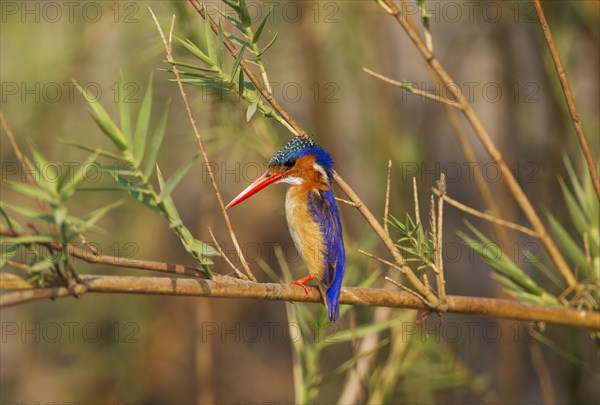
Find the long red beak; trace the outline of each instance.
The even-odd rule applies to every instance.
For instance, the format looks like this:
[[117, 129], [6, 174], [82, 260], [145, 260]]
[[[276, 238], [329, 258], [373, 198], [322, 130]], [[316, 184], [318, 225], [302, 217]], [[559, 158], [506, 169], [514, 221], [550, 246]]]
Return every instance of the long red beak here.
[[279, 180], [283, 177], [283, 173], [272, 174], [267, 171], [263, 175], [258, 178], [229, 203], [226, 207], [228, 209], [240, 203], [255, 194], [269, 185]]

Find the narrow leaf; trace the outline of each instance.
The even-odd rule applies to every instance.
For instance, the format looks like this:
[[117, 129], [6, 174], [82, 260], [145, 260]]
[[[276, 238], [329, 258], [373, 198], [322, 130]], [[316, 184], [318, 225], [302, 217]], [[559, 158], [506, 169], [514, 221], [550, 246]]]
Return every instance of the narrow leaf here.
[[217, 42], [216, 51], [216, 58], [217, 64], [221, 70], [223, 70], [224, 62], [224, 37], [221, 23], [221, 19], [219, 19], [218, 28]]
[[212, 20], [209, 18], [205, 18], [204, 20], [205, 38], [209, 58], [213, 60], [216, 60], [216, 55], [215, 46], [213, 38], [213, 35], [210, 22]]
[[152, 106], [152, 96], [153, 92], [152, 85], [152, 75], [150, 75], [144, 98], [138, 114], [138, 116], [134, 138], [133, 151], [135, 161], [140, 164], [143, 158], [149, 125]]
[[220, 69], [216, 69], [211, 67], [204, 67], [191, 64], [190, 63], [180, 62], [172, 61], [174, 62], [170, 62], [170, 63], [179, 67], [183, 67], [201, 71], [214, 73], [218, 73]]
[[171, 102], [169, 99], [167, 106], [164, 111], [162, 115], [158, 124], [155, 129], [147, 151], [146, 157], [144, 163], [143, 161], [142, 170], [146, 178], [149, 179], [150, 178], [157, 159], [158, 152], [162, 143], [165, 133], [168, 117], [170, 110]]
[[198, 58], [207, 64], [211, 66], [214, 66], [214, 62], [210, 57], [205, 54], [195, 45], [192, 42], [188, 40], [184, 41], [180, 39], [177, 40], [189, 51]]
[[121, 130], [124, 135], [128, 145], [132, 145], [132, 139], [131, 120], [129, 104], [127, 100], [126, 93], [126, 85], [123, 73], [121, 70], [120, 74], [120, 78], [118, 90], [119, 91], [118, 96], [119, 110], [120, 118]]
[[54, 204], [57, 202], [57, 197], [49, 193], [49, 192], [38, 187], [35, 187], [25, 183], [10, 181], [5, 183], [10, 187], [19, 192], [28, 196], [35, 198]]
[[0, 207], [7, 208], [12, 211], [32, 219], [36, 219], [51, 223], [54, 222], [54, 217], [51, 215], [35, 209], [28, 208], [24, 206], [20, 205], [14, 205], [4, 202], [0, 201]]
[[76, 84], [78, 89], [84, 97], [90, 106], [92, 110], [91, 112], [92, 116], [101, 129], [111, 140], [115, 145], [115, 146], [121, 150], [127, 150], [127, 143], [125, 137], [121, 131], [112, 120], [102, 106], [98, 100], [94, 100], [77, 82]]
[[234, 76], [235, 78], [236, 72], [243, 58], [244, 52], [247, 46], [247, 43], [244, 43], [237, 56], [234, 62], [234, 64], [230, 75], [233, 79]]
[[82, 233], [91, 228], [99, 220], [110, 211], [115, 208], [119, 206], [123, 203], [120, 199], [114, 202], [92, 212], [85, 220], [81, 226], [80, 224], [77, 228], [78, 232]]
[[258, 42], [268, 19], [272, 11], [272, 8], [270, 8], [267, 14], [259, 26], [254, 35], [252, 39], [252, 43], [255, 44]]
[[244, 0], [239, 0], [239, 12], [238, 14], [240, 18], [240, 20], [242, 24], [245, 28], [249, 28], [251, 25], [251, 20], [247, 6], [246, 1]]
[[120, 155], [100, 149], [96, 149], [70, 140], [62, 140], [61, 138], [60, 142], [65, 144], [71, 146], [93, 153], [98, 154], [96, 155], [121, 161], [127, 162], [129, 160]]
[[275, 42], [277, 38], [277, 34], [276, 32], [273, 38], [265, 48], [256, 55], [257, 57], [261, 57]]
[[548, 212], [547, 215], [551, 228], [556, 237], [558, 244], [561, 249], [567, 256], [571, 260], [572, 264], [576, 266], [578, 270], [584, 272], [585, 275], [588, 275], [588, 268], [583, 248], [578, 245], [564, 228], [552, 214]]
[[196, 154], [189, 160], [180, 167], [167, 181], [161, 189], [161, 191], [157, 201], [162, 202], [165, 197], [170, 195], [173, 190], [176, 186], [183, 178], [191, 168], [193, 164], [199, 156], [199, 154]]
[[86, 179], [88, 168], [89, 170], [89, 165], [93, 163], [97, 159], [98, 155], [94, 153], [82, 164], [81, 164], [71, 180], [67, 183], [63, 183], [63, 184], [59, 192], [63, 200], [64, 201], [71, 197], [71, 196], [75, 191], [77, 186]]
[[0, 242], [5, 243], [21, 244], [42, 243], [48, 243], [55, 242], [59, 240], [59, 236], [43, 235], [26, 235], [28, 236], [10, 237], [1, 237]]

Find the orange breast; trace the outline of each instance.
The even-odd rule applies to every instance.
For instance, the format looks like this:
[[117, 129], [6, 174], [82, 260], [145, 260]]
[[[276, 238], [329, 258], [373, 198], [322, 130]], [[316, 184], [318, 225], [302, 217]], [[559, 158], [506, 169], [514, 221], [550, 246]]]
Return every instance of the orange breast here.
[[314, 219], [308, 207], [308, 194], [310, 190], [302, 186], [294, 186], [289, 189], [286, 196], [286, 217], [291, 235], [298, 250], [305, 262], [310, 273], [320, 280], [322, 279], [324, 270], [324, 253], [325, 247], [319, 224]]

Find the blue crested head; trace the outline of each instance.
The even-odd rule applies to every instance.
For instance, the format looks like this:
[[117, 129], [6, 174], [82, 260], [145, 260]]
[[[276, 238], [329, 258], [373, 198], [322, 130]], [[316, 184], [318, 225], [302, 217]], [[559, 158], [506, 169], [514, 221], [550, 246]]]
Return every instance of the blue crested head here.
[[278, 166], [283, 166], [292, 167], [299, 158], [309, 155], [314, 157], [316, 163], [318, 164], [326, 171], [330, 181], [332, 180], [333, 172], [333, 160], [329, 154], [312, 140], [307, 138], [296, 136], [275, 153], [270, 160], [268, 164], [269, 167]]

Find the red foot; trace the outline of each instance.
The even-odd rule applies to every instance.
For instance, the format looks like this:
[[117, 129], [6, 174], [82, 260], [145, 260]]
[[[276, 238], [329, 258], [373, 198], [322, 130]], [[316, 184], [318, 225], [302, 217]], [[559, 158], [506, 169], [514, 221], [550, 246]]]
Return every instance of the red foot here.
[[309, 295], [309, 290], [305, 283], [314, 279], [314, 275], [310, 274], [305, 277], [295, 281], [291, 282], [291, 284], [293, 284], [301, 286], [304, 290], [307, 296]]

